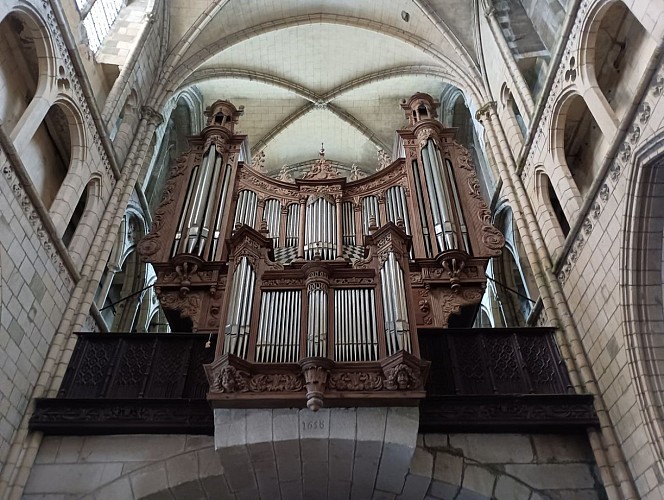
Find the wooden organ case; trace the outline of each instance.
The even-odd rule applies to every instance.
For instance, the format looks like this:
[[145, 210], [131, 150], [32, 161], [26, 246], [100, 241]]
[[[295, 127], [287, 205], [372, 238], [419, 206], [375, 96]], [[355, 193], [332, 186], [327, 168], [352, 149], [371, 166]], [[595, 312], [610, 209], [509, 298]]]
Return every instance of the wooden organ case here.
[[294, 407], [349, 406], [416, 405], [423, 396], [429, 363], [420, 358], [417, 330], [443, 327], [466, 306], [478, 306], [486, 283], [485, 270], [489, 258], [499, 254], [505, 239], [491, 224], [491, 214], [483, 200], [469, 151], [454, 141], [455, 131], [437, 122], [433, 98], [423, 93], [402, 102], [409, 126], [397, 132], [396, 159], [372, 175], [352, 181], [340, 175], [321, 150], [320, 157], [302, 178], [270, 177], [251, 167], [243, 158], [244, 137], [233, 132], [241, 112], [227, 101], [218, 101], [206, 110], [207, 124], [200, 136], [190, 139], [191, 150], [179, 158], [166, 185], [163, 200], [155, 213], [153, 230], [140, 242], [139, 252], [157, 271], [156, 292], [174, 330], [217, 333], [215, 360], [205, 367], [210, 385], [208, 399], [214, 407]]

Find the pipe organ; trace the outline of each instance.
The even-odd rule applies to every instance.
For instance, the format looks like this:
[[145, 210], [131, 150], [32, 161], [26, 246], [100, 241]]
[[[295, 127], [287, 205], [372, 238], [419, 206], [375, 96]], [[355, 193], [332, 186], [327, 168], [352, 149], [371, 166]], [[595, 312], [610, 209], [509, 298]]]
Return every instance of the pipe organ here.
[[353, 181], [341, 176], [322, 150], [306, 175], [290, 182], [267, 176], [239, 160], [247, 139], [233, 130], [243, 110], [219, 100], [206, 110], [207, 124], [199, 137], [190, 138], [191, 150], [176, 161], [149, 234], [140, 243], [139, 252], [157, 271], [156, 292], [174, 330], [208, 332], [219, 335], [215, 360], [205, 368], [210, 384], [209, 401], [218, 407], [297, 406], [305, 403], [314, 410], [323, 405], [412, 405], [423, 397], [428, 363], [420, 359], [417, 332], [453, 325], [462, 327], [480, 301], [486, 281], [485, 270], [489, 258], [500, 253], [504, 237], [490, 224], [490, 213], [481, 195], [469, 152], [454, 141], [455, 131], [437, 122], [433, 98], [421, 93], [401, 102], [409, 125], [397, 132], [396, 159], [372, 175]]

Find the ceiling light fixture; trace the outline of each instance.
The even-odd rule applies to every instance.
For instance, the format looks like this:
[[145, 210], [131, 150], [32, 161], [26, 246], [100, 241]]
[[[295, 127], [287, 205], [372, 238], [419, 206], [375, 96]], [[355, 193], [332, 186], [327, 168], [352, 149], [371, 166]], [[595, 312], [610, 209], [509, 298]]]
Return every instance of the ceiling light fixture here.
[[401, 12], [401, 17], [405, 22], [409, 22], [410, 16], [410, 15], [408, 12], [404, 11]]

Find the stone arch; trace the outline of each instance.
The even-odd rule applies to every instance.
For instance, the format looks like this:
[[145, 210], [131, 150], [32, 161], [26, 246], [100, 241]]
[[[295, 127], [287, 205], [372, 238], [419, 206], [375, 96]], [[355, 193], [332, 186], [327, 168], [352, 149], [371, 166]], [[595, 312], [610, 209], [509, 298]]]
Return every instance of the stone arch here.
[[[505, 322], [505, 326], [524, 326], [534, 305], [533, 298], [537, 289], [535, 280], [513, 219], [512, 208], [505, 202], [498, 206], [494, 219], [494, 224], [505, 237], [505, 248], [500, 256], [493, 260], [494, 277], [500, 284], [496, 284], [496, 290]], [[511, 289], [503, 288], [501, 284]]]
[[[75, 496], [82, 499], [105, 498], [140, 499], [241, 498], [259, 498], [259, 493], [281, 481], [280, 495], [261, 496], [261, 498], [302, 498], [300, 486], [303, 479], [303, 469], [270, 467], [270, 456], [274, 457], [273, 447], [255, 447], [253, 463], [261, 473], [261, 483], [244, 480], [222, 466], [225, 460], [250, 461], [250, 456], [234, 455], [232, 449], [215, 449], [215, 439], [210, 436], [173, 435], [135, 435], [89, 436], [78, 439], [77, 445], [64, 464], [53, 458], [58, 447], [64, 446], [71, 437], [45, 437], [40, 450], [52, 457], [33, 468], [25, 490], [29, 497], [44, 495]], [[421, 434], [405, 475], [400, 475], [389, 492], [375, 487], [356, 498], [395, 498], [401, 498], [412, 500], [462, 498], [505, 500], [515, 498], [604, 498], [603, 492], [594, 477], [590, 448], [576, 436], [507, 434]], [[274, 449], [284, 445], [284, 453], [300, 458], [300, 450], [295, 440], [274, 442]], [[345, 439], [329, 440], [329, 447], [342, 445]], [[371, 466], [356, 471], [364, 477], [371, 472]], [[338, 464], [338, 474], [345, 472], [344, 464]], [[349, 476], [340, 475], [341, 482], [350, 482]], [[324, 440], [309, 439], [316, 444], [324, 444]], [[238, 428], [236, 434], [245, 435], [244, 428]], [[335, 491], [337, 497], [344, 497], [344, 491]], [[321, 477], [314, 467], [314, 479]]]
[[[568, 221], [572, 221], [581, 206], [583, 195], [587, 193], [594, 178], [594, 171], [595, 157], [589, 153], [576, 162], [576, 157], [579, 153], [579, 148], [584, 142], [584, 137], [571, 137], [574, 128], [581, 128], [588, 134], [594, 125], [597, 130], [596, 123], [583, 98], [575, 89], [568, 89], [559, 98], [553, 107], [552, 114], [549, 143], [551, 163], [548, 173], [551, 183], [562, 206]], [[572, 105], [577, 104], [577, 109]], [[571, 166], [567, 159], [571, 160]]]
[[552, 256], [563, 247], [565, 241], [570, 229], [569, 223], [565, 212], [549, 177], [541, 166], [535, 169], [535, 180], [538, 203], [536, 213], [537, 219], [544, 239], [548, 244], [549, 251]]
[[505, 125], [505, 131], [509, 145], [515, 157], [518, 156], [524, 144], [527, 133], [527, 126], [518, 104], [512, 92], [507, 85], [507, 83], [503, 83], [501, 87], [499, 113], [502, 117], [502, 121]]
[[29, 142], [20, 151], [27, 173], [31, 180], [45, 207], [49, 209], [57, 227], [63, 233], [70, 215], [74, 207], [69, 205], [69, 200], [77, 200], [81, 184], [80, 171], [86, 156], [84, 125], [82, 118], [75, 105], [63, 96], [52, 104], [35, 130]]
[[624, 116], [633, 100], [638, 83], [645, 71], [651, 55], [655, 49], [656, 42], [645, 29], [635, 13], [621, 0], [603, 0], [595, 3], [589, 12], [582, 30], [579, 52], [580, 70], [590, 87], [596, 87], [620, 120]]
[[[377, 33], [394, 38], [402, 42], [418, 49], [438, 60], [445, 67], [450, 68], [448, 76], [452, 84], [465, 90], [473, 101], [477, 103], [483, 102], [483, 97], [485, 93], [478, 74], [470, 75], [468, 71], [425, 40], [413, 34], [407, 34], [398, 28], [372, 20], [340, 14], [295, 15], [278, 21], [269, 21], [234, 33], [228, 36], [218, 39], [185, 58], [184, 51], [174, 54], [173, 58], [177, 60], [177, 64], [168, 60], [166, 66], [174, 68], [172, 73], [166, 75], [163, 79], [161, 90], [155, 98], [155, 108], [160, 110], [173, 95], [170, 89], [179, 88], [191, 73], [190, 68], [197, 68], [213, 55], [225, 49], [250, 38], [274, 31], [307, 24], [323, 23], [337, 24], [355, 27], [365, 30], [371, 33]], [[475, 67], [469, 64], [468, 68]]]
[[77, 264], [81, 266], [90, 249], [90, 243], [93, 239], [95, 233], [101, 218], [102, 206], [101, 194], [102, 180], [100, 174], [94, 174], [85, 186], [82, 192], [78, 202], [71, 216], [62, 239], [64, 244], [68, 247], [69, 253]]
[[[54, 52], [49, 31], [40, 15], [28, 5], [19, 5], [0, 20], [0, 48], [0, 80], [8, 91], [2, 94], [8, 99], [0, 103], [0, 121], [2, 121], [8, 135], [13, 139], [34, 115], [42, 115], [34, 109], [48, 106], [44, 99], [53, 87], [56, 73]], [[20, 53], [20, 57], [14, 56]]]
[[[624, 218], [623, 245], [621, 255], [621, 287], [625, 330], [624, 331], [630, 369], [644, 423], [648, 433], [648, 440], [656, 456], [664, 456], [664, 363], [660, 360], [664, 359], [664, 309], [663, 305], [664, 288], [664, 201], [660, 195], [664, 187], [664, 156], [661, 152], [664, 147], [664, 134], [660, 134], [644, 145], [643, 149], [634, 155], [635, 163], [631, 173], [626, 195], [627, 203]], [[664, 466], [661, 460], [656, 462], [660, 474], [664, 474]]]
[[141, 301], [145, 292], [147, 276], [147, 264], [141, 261], [136, 251], [137, 242], [146, 234], [147, 227], [141, 210], [130, 205], [125, 213], [115, 245], [100, 283], [96, 301], [106, 323], [111, 331], [133, 331], [137, 326]]

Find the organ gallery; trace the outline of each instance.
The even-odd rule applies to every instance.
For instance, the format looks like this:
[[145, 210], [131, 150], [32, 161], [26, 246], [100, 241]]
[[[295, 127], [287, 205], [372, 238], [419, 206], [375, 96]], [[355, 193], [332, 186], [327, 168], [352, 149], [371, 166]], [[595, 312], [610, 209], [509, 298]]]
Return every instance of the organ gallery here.
[[493, 227], [468, 150], [455, 142], [455, 131], [436, 120], [436, 106], [431, 96], [418, 93], [400, 103], [405, 114], [404, 127], [395, 133], [395, 157], [371, 174], [352, 169], [350, 175], [327, 160], [322, 146], [317, 160], [296, 178], [283, 169], [277, 177], [266, 176], [249, 158], [246, 136], [234, 132], [243, 112], [228, 101], [217, 101], [206, 110], [207, 124], [199, 136], [190, 138], [190, 150], [177, 160], [154, 218], [153, 230], [139, 244], [140, 255], [154, 266], [158, 277], [155, 290], [174, 330], [209, 333], [216, 346], [214, 361], [205, 367], [210, 387], [207, 398], [214, 407], [298, 407], [345, 406], [416, 405], [423, 398], [429, 363], [421, 358], [418, 334], [426, 334], [426, 328], [470, 327], [486, 283], [485, 269], [490, 258], [500, 254], [504, 241], [500, 232]]

